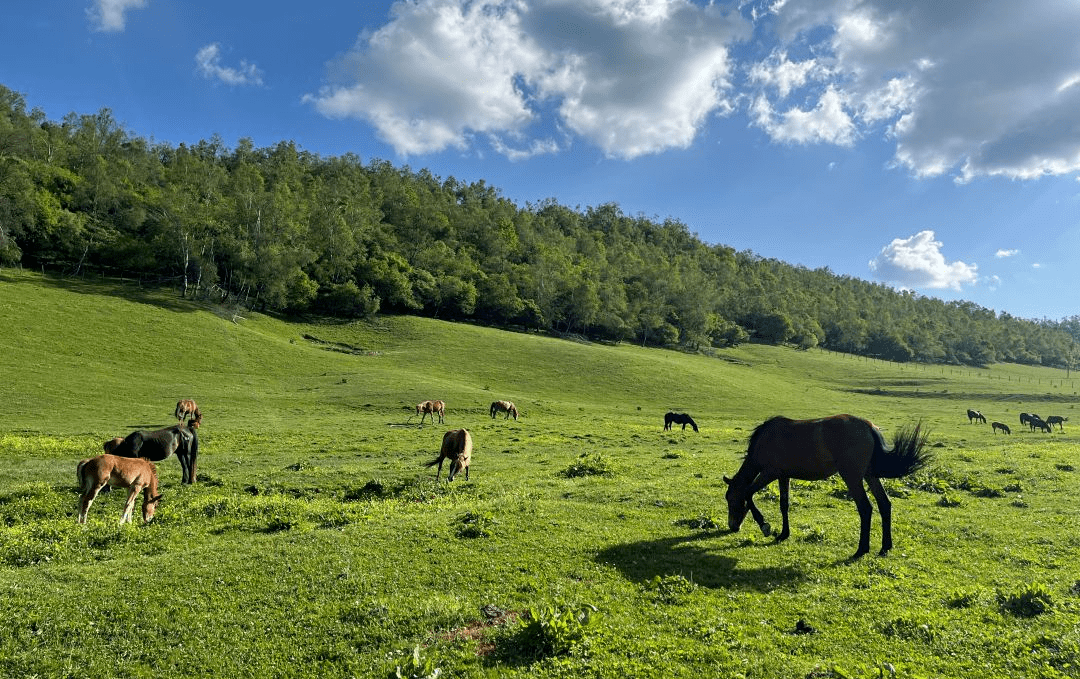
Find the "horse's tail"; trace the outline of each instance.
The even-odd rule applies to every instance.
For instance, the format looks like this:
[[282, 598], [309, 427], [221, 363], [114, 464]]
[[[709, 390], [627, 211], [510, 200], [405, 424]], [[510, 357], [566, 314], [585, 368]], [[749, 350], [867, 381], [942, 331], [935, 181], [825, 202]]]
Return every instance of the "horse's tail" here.
[[80, 490], [82, 490], [83, 482], [83, 470], [85, 466], [92, 458], [90, 458], [81, 460], [77, 465], [76, 472], [76, 483]]
[[425, 467], [431, 467], [437, 465], [444, 458], [441, 454], [433, 460], [424, 464]]
[[877, 428], [872, 429], [876, 440], [867, 475], [879, 478], [899, 478], [915, 472], [926, 466], [931, 461], [931, 453], [925, 449], [929, 433], [922, 430], [921, 420], [911, 429], [903, 428], [895, 434], [892, 448], [886, 447], [883, 436]]

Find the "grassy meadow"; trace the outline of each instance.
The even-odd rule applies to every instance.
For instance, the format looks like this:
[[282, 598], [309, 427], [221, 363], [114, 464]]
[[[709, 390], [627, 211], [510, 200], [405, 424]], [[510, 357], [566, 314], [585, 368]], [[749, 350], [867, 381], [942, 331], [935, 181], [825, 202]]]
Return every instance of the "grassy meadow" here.
[[[1080, 381], [1057, 370], [1007, 365], [983, 369], [898, 365], [812, 350], [749, 345], [704, 356], [634, 346], [593, 344], [405, 316], [353, 323], [300, 323], [178, 299], [175, 293], [111, 281], [65, 280], [0, 269], [0, 677], [1077, 677], [1080, 670]], [[885, 483], [893, 499], [894, 550], [880, 558], [880, 521], [875, 509], [869, 555], [853, 562], [859, 518], [840, 480], [792, 483], [791, 539], [777, 545], [747, 521], [740, 533], [727, 532], [723, 476], [737, 470], [751, 429], [769, 416], [813, 417], [843, 412], [867, 417], [890, 435], [920, 419], [931, 431], [932, 466], [911, 477]], [[195, 398], [204, 413], [197, 485], [182, 488], [176, 460], [158, 463], [164, 498], [149, 525], [118, 525], [125, 492], [99, 496], [86, 526], [76, 524], [75, 464], [113, 436], [169, 425], [178, 398]], [[469, 427], [475, 442], [470, 481], [435, 482], [430, 467], [446, 428]], [[1019, 426], [1019, 412], [1072, 417], [1061, 432], [1030, 433]], [[418, 426], [415, 403], [437, 397], [447, 402], [446, 424]], [[702, 430], [661, 431], [667, 410], [691, 412]], [[512, 399], [522, 412], [520, 421], [488, 418], [489, 403]], [[758, 505], [775, 527], [780, 522], [775, 485], [760, 495]], [[968, 407], [1013, 428], [1009, 437], [967, 420]]]

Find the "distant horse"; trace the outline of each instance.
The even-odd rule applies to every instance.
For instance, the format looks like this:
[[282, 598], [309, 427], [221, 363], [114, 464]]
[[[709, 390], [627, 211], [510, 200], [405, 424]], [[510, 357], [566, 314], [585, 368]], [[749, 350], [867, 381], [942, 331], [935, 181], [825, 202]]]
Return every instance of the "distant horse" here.
[[1063, 422], [1070, 420], [1068, 417], [1063, 417], [1054, 415], [1056, 416], [1048, 416], [1045, 422], [1052, 427], [1052, 425], [1056, 424], [1059, 426], [1059, 430], [1063, 431]]
[[180, 462], [182, 469], [182, 482], [190, 484], [195, 482], [198, 450], [199, 444], [196, 426], [173, 425], [167, 428], [154, 431], [137, 431], [130, 434], [119, 443], [113, 447], [112, 453], [117, 456], [129, 458], [143, 458], [156, 462], [164, 460], [174, 453]]
[[85, 524], [89, 507], [100, 491], [106, 486], [128, 488], [129, 492], [121, 522], [121, 524], [130, 522], [136, 497], [141, 490], [144, 496], [142, 510], [144, 524], [153, 518], [157, 505], [162, 497], [158, 492], [158, 480], [155, 466], [146, 459], [136, 458], [126, 458], [108, 454], [104, 454], [93, 458], [84, 459], [78, 463], [76, 472], [79, 488], [81, 493], [79, 506], [78, 523]]
[[444, 435], [439, 456], [434, 460], [426, 464], [427, 467], [438, 465], [435, 481], [438, 481], [444, 459], [450, 459], [450, 464], [448, 474], [448, 482], [452, 481], [457, 474], [464, 470], [466, 480], [469, 480], [469, 469], [473, 444], [471, 435], [466, 428], [447, 431]]
[[177, 402], [175, 412], [175, 416], [180, 424], [183, 424], [185, 417], [191, 416], [193, 418], [188, 424], [197, 429], [201, 423], [201, 413], [195, 401], [190, 399], [183, 399]]
[[1019, 416], [1021, 426], [1022, 425], [1026, 425], [1031, 426], [1031, 418], [1039, 419], [1039, 415], [1035, 414], [1021, 413]]
[[992, 429], [996, 435], [998, 430], [1000, 430], [1006, 434], [1011, 434], [1011, 430], [1006, 424], [995, 421], [991, 423]]
[[672, 429], [672, 424], [681, 424], [684, 431], [687, 424], [691, 425], [694, 431], [699, 432], [698, 427], [692, 418], [688, 414], [669, 412], [665, 416], [665, 421], [664, 430], [667, 431]]
[[512, 415], [516, 422], [518, 419], [518, 411], [515, 405], [509, 401], [494, 401], [490, 407], [490, 415], [493, 420], [498, 412], [506, 412], [504, 419], [508, 419]]
[[1048, 433], [1052, 432], [1052, 427], [1045, 421], [1040, 418], [1036, 415], [1031, 415], [1029, 419], [1029, 425], [1033, 433], [1038, 428]]
[[[435, 415], [438, 415], [440, 424], [444, 422], [445, 403], [441, 400], [429, 400], [416, 404], [416, 414], [421, 414], [421, 424], [423, 424], [424, 418], [430, 414], [432, 423], [434, 423]], [[410, 416], [409, 420], [414, 417]]]
[[783, 525], [777, 540], [782, 541], [790, 535], [788, 516], [790, 479], [823, 480], [836, 473], [840, 474], [856, 504], [860, 518], [860, 540], [854, 559], [868, 553], [872, 507], [862, 483], [865, 479], [876, 500], [882, 523], [882, 555], [892, 548], [891, 525], [891, 503], [879, 479], [904, 477], [926, 465], [931, 457], [924, 449], [927, 438], [919, 423], [911, 431], [903, 430], [895, 434], [892, 448], [887, 447], [881, 432], [867, 420], [846, 414], [811, 420], [794, 420], [784, 417], [775, 417], [762, 423], [752, 433], [743, 463], [732, 479], [724, 478], [727, 485], [728, 523], [731, 531], [738, 531], [749, 510], [764, 534], [769, 536], [771, 528], [753, 502], [753, 495], [775, 481], [779, 481], [780, 503]]
[[979, 420], [984, 424], [987, 422], [985, 417], [981, 413], [981, 412], [976, 410], [968, 409], [967, 411], [967, 415], [969, 419], [969, 424], [975, 420]]

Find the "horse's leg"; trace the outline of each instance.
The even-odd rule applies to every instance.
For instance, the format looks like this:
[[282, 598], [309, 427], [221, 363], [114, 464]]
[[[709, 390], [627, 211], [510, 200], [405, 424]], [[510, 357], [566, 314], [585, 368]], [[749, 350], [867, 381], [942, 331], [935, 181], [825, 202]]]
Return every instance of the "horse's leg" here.
[[85, 524], [86, 522], [88, 511], [92, 503], [100, 491], [107, 483], [94, 486], [83, 492], [80, 498], [80, 507], [78, 523]]
[[440, 456], [439, 460], [438, 461], [438, 466], [436, 475], [435, 479], [437, 483], [441, 470], [443, 463], [444, 457]]
[[790, 481], [789, 477], [780, 476], [778, 481], [780, 500], [779, 500], [782, 519], [782, 529], [780, 533], [777, 537], [778, 542], [787, 539], [790, 535], [788, 514], [789, 510], [789, 489]]
[[885, 555], [892, 548], [891, 527], [891, 502], [883, 486], [877, 477], [867, 476], [866, 481], [875, 499], [881, 519], [882, 525], [882, 545], [880, 554]]
[[142, 489], [142, 486], [138, 484], [134, 484], [130, 487], [128, 497], [125, 505], [125, 509], [120, 522], [122, 524], [129, 523], [130, 521], [137, 496]]
[[869, 538], [872, 513], [872, 507], [862, 483], [862, 479], [858, 477], [852, 478], [842, 476], [848, 487], [849, 493], [854, 499], [860, 518], [860, 537], [858, 549], [852, 558], [858, 558], [869, 552]]
[[771, 534], [771, 525], [765, 520], [763, 515], [757, 507], [753, 500], [753, 495], [768, 486], [772, 481], [777, 480], [778, 476], [770, 476], [760, 472], [750, 486], [747, 493], [748, 497], [747, 502], [748, 508], [751, 514], [759, 526], [764, 536], [767, 537]]

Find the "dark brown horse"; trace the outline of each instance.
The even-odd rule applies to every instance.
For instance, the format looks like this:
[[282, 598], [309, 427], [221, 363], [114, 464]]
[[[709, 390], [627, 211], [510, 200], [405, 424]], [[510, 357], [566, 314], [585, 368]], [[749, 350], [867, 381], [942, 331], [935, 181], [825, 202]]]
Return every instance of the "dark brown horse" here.
[[[421, 414], [421, 425], [426, 416], [430, 414], [432, 423], [434, 423], [435, 416], [438, 415], [440, 424], [444, 422], [445, 404], [442, 400], [429, 400], [416, 404], [416, 414]], [[410, 416], [409, 420], [414, 417]]]
[[665, 416], [665, 421], [664, 430], [672, 430], [672, 424], [681, 424], [684, 431], [687, 424], [692, 425], [693, 431], [698, 432], [698, 427], [692, 418], [688, 414], [669, 412]]
[[1047, 425], [1051, 426], [1055, 424], [1059, 425], [1059, 430], [1063, 431], [1063, 422], [1070, 420], [1068, 417], [1064, 417], [1053, 415], [1048, 417], [1045, 421]]
[[995, 421], [991, 423], [992, 429], [996, 435], [998, 430], [1000, 430], [1006, 434], [1011, 434], [1011, 430], [1006, 424]]
[[491, 418], [494, 419], [499, 412], [506, 412], [504, 419], [507, 419], [512, 415], [516, 422], [518, 419], [518, 411], [515, 405], [509, 401], [501, 400], [492, 402], [489, 410]]
[[78, 463], [76, 472], [80, 495], [78, 522], [85, 523], [90, 506], [100, 491], [107, 486], [129, 488], [129, 493], [121, 520], [121, 524], [130, 522], [136, 497], [141, 490], [144, 495], [142, 511], [144, 523], [150, 521], [162, 496], [158, 492], [158, 480], [155, 466], [147, 460], [126, 458], [108, 454], [104, 454], [94, 458], [84, 459]]
[[892, 448], [887, 447], [880, 431], [867, 420], [846, 414], [811, 420], [794, 420], [784, 417], [775, 417], [759, 425], [750, 437], [747, 453], [740, 468], [732, 479], [725, 478], [730, 530], [737, 532], [749, 510], [764, 534], [769, 536], [771, 528], [753, 502], [753, 495], [774, 481], [779, 481], [782, 530], [776, 539], [781, 542], [790, 535], [788, 516], [790, 479], [822, 480], [836, 473], [840, 474], [856, 504], [860, 517], [860, 540], [854, 559], [868, 552], [872, 507], [863, 485], [864, 480], [875, 497], [882, 522], [882, 555], [892, 548], [891, 525], [891, 503], [879, 479], [903, 477], [923, 467], [929, 461], [929, 454], [923, 451], [928, 436], [921, 432], [921, 422], [911, 431], [901, 431], [895, 435]]
[[133, 458], [144, 458], [158, 463], [174, 453], [180, 462], [182, 470], [182, 482], [190, 484], [196, 482], [198, 448], [199, 444], [196, 426], [175, 425], [170, 427], [154, 431], [139, 431], [133, 432], [123, 439], [119, 444], [112, 447], [112, 454], [122, 457]]
[[1028, 423], [1033, 433], [1036, 429], [1040, 429], [1047, 433], [1052, 433], [1052, 427], [1038, 416], [1033, 414], [1029, 418]]
[[986, 422], [986, 418], [982, 415], [980, 411], [969, 409], [967, 411], [967, 415], [969, 419], [969, 424], [976, 420], [980, 420], [984, 425]]
[[191, 417], [189, 425], [195, 428], [200, 427], [202, 415], [195, 401], [190, 399], [183, 399], [177, 402], [175, 412], [175, 416], [180, 424], [183, 424], [185, 417]]
[[439, 456], [424, 466], [430, 467], [438, 465], [436, 476], [437, 482], [441, 471], [443, 460], [450, 459], [450, 464], [448, 474], [448, 482], [452, 481], [457, 474], [464, 470], [466, 480], [469, 480], [469, 469], [473, 445], [472, 438], [467, 429], [448, 430], [444, 435]]

